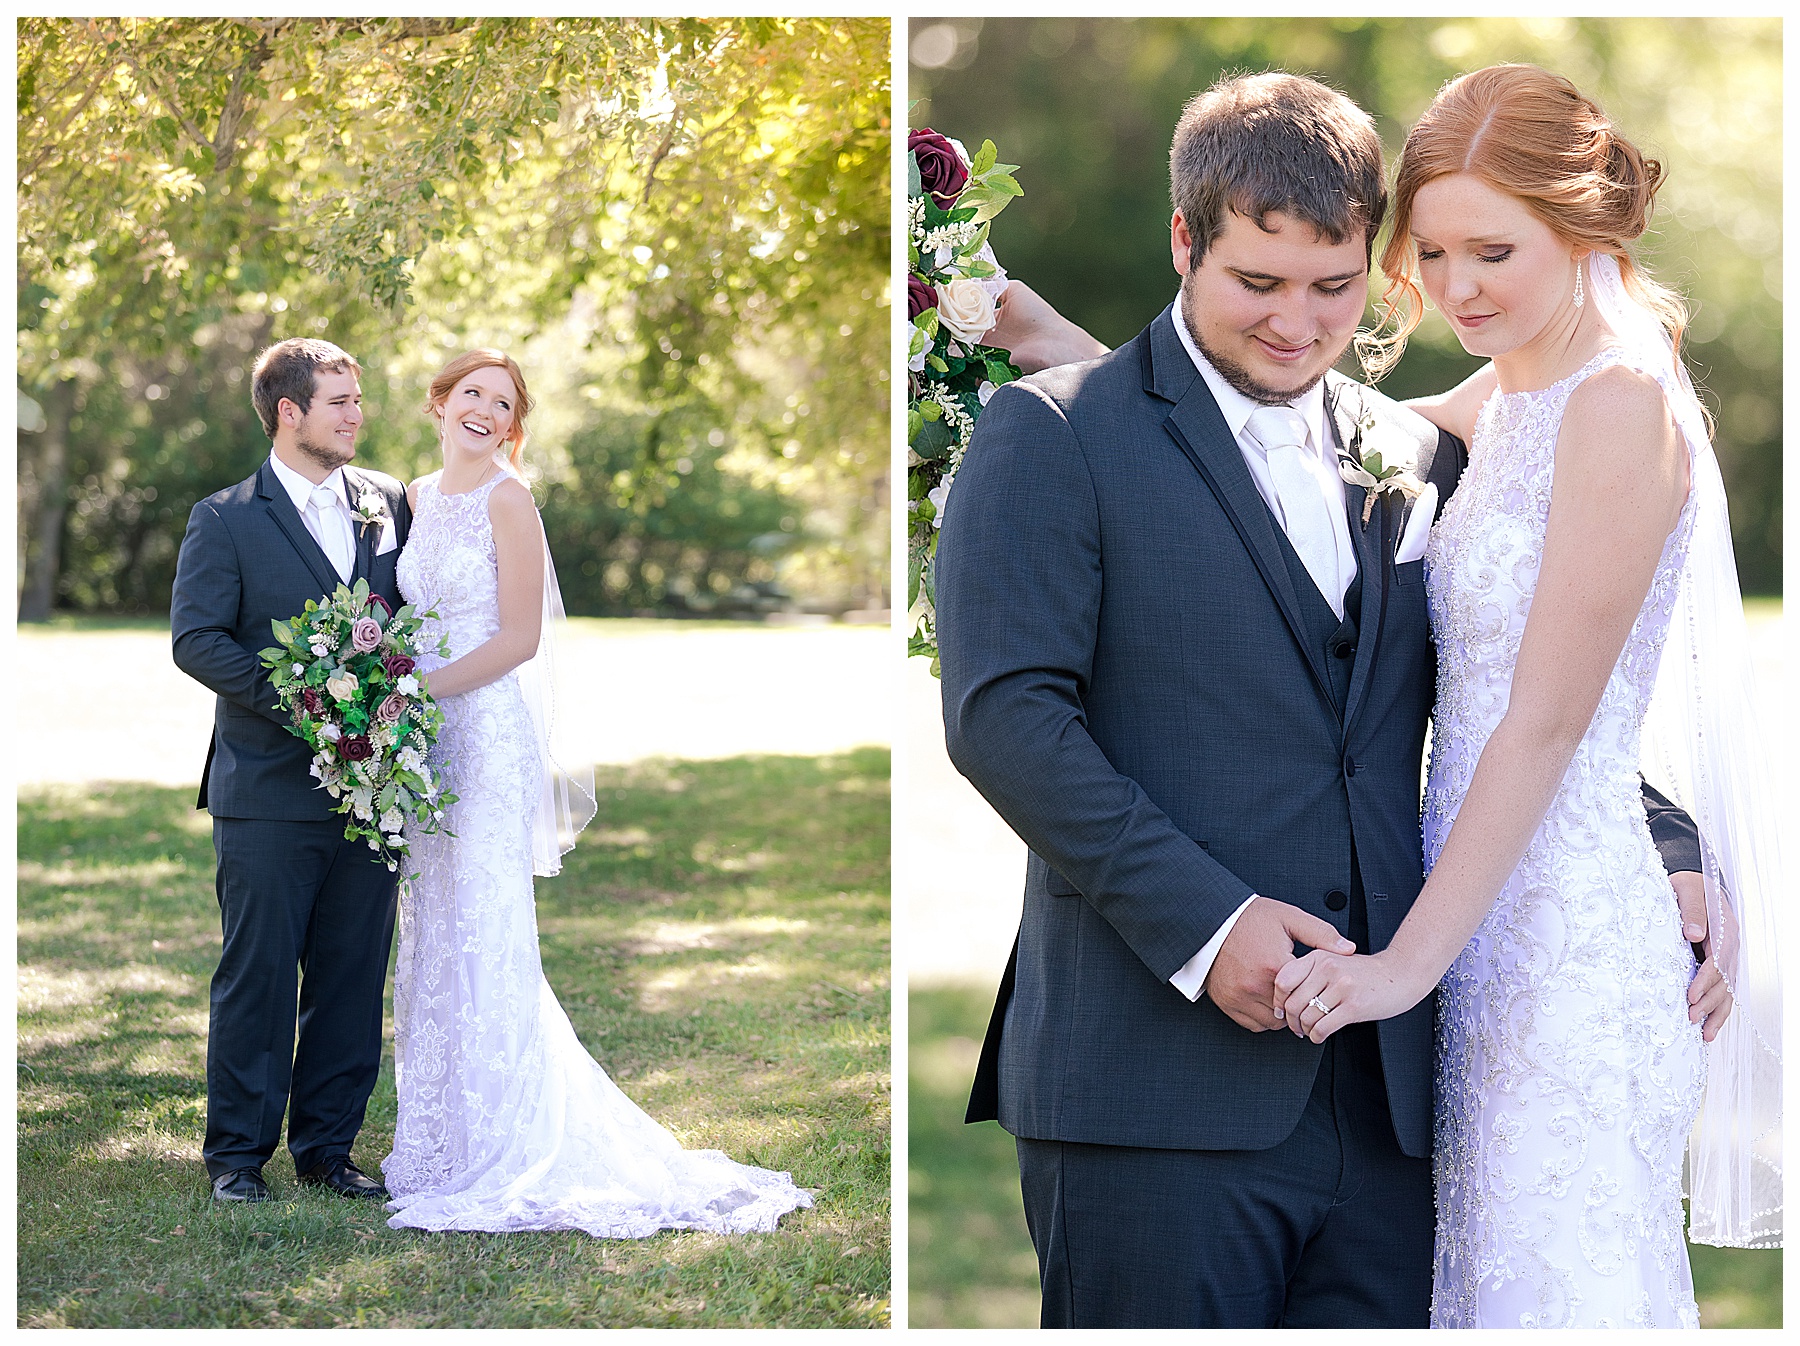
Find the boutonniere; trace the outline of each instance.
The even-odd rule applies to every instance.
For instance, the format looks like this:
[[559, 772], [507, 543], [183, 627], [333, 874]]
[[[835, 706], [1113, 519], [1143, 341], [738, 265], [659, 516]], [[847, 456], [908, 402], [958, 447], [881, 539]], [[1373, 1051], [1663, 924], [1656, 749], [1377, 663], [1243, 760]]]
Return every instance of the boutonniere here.
[[[1404, 499], [1416, 499], [1423, 490], [1423, 483], [1408, 469], [1386, 466], [1378, 450], [1362, 456], [1360, 461], [1346, 454], [1340, 458], [1340, 476], [1346, 482], [1364, 488], [1366, 493], [1361, 523], [1366, 527], [1378, 497], [1384, 493], [1393, 493]], [[1360, 445], [1360, 434], [1355, 442]]]
[[356, 505], [351, 511], [352, 516], [365, 528], [371, 525], [380, 525], [385, 527], [389, 521], [384, 497], [372, 488], [364, 487], [357, 499]]

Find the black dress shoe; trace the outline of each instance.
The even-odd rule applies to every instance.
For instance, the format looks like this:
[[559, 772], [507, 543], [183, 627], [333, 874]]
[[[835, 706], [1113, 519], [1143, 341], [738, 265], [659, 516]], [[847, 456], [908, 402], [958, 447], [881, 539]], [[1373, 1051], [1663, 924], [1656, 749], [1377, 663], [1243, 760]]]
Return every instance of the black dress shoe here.
[[273, 1198], [258, 1168], [242, 1168], [215, 1177], [212, 1181], [212, 1199], [217, 1202], [244, 1203], [268, 1202]]
[[345, 1156], [337, 1156], [323, 1161], [307, 1172], [299, 1175], [299, 1183], [309, 1186], [322, 1186], [339, 1195], [347, 1197], [389, 1199], [390, 1194], [384, 1186], [364, 1174]]

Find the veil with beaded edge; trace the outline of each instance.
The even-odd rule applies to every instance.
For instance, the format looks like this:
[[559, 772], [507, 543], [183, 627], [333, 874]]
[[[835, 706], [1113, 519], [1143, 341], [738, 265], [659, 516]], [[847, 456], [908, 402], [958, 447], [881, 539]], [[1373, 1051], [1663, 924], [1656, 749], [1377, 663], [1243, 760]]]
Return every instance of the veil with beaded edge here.
[[1658, 380], [1690, 450], [1695, 510], [1693, 533], [1644, 730], [1641, 763], [1645, 778], [1692, 815], [1700, 837], [1712, 951], [1735, 999], [1733, 1012], [1706, 1051], [1707, 1083], [1686, 1152], [1691, 1240], [1741, 1248], [1780, 1246], [1782, 1229], [1780, 903], [1788, 894], [1779, 798], [1783, 785], [1768, 748], [1768, 721], [1758, 716], [1749, 639], [1735, 565], [1722, 478], [1702, 407], [1659, 319], [1626, 290], [1616, 257], [1596, 251], [1589, 256], [1590, 295], [1632, 363]]
[[[544, 576], [540, 637], [536, 654], [517, 669], [519, 689], [532, 721], [543, 765], [543, 785], [532, 830], [533, 874], [544, 878], [560, 873], [562, 855], [574, 847], [578, 835], [597, 812], [592, 764], [571, 766], [579, 757], [558, 731], [556, 710], [559, 694], [555, 655], [556, 634], [568, 621], [547, 537], [543, 538]], [[495, 456], [503, 471], [526, 485], [522, 474], [503, 456]]]

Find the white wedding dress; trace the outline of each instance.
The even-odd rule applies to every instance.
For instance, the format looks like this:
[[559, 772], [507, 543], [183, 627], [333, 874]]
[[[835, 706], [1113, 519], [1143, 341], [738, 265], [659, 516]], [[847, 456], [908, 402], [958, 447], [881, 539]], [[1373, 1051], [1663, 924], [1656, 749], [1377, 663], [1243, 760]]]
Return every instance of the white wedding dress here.
[[[1590, 727], [1523, 859], [1438, 991], [1435, 1160], [1438, 1219], [1433, 1327], [1699, 1326], [1683, 1235], [1682, 1164], [1705, 1078], [1700, 1029], [1687, 1019], [1686, 991], [1696, 967], [1642, 809], [1638, 771], [1640, 738], [1693, 526], [1691, 492]], [[1435, 864], [1488, 738], [1504, 711], [1543, 552], [1556, 442], [1568, 397], [1583, 380], [1623, 358], [1610, 347], [1569, 377], [1546, 389], [1492, 396], [1479, 414], [1467, 470], [1432, 533], [1426, 556], [1428, 600], [1439, 659], [1434, 735], [1423, 820], [1426, 869]]]
[[[773, 1229], [782, 1214], [812, 1202], [787, 1174], [741, 1165], [716, 1150], [688, 1150], [622, 1093], [582, 1046], [541, 971], [533, 895], [532, 825], [543, 785], [539, 743], [515, 673], [441, 703], [446, 725], [432, 756], [457, 796], [443, 832], [425, 836], [409, 826], [407, 840], [419, 872], [401, 887], [394, 1005], [398, 1115], [393, 1151], [382, 1163], [395, 1228], [496, 1231], [580, 1229], [599, 1237], [638, 1238], [666, 1228], [733, 1233]], [[497, 565], [487, 501], [499, 474], [479, 488], [450, 497], [439, 492], [435, 475], [420, 483], [418, 509], [397, 570], [405, 600], [439, 612], [425, 634], [447, 636], [453, 658], [483, 643], [498, 630]], [[420, 661], [426, 672], [445, 661], [431, 654]]]

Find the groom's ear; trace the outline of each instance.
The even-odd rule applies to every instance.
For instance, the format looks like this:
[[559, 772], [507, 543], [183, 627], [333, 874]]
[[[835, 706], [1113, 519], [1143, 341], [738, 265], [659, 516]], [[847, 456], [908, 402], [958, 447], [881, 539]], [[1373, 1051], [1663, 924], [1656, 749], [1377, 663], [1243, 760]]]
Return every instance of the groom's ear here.
[[1184, 278], [1188, 272], [1192, 253], [1192, 237], [1182, 211], [1177, 209], [1172, 216], [1171, 235], [1172, 262], [1176, 273]]

